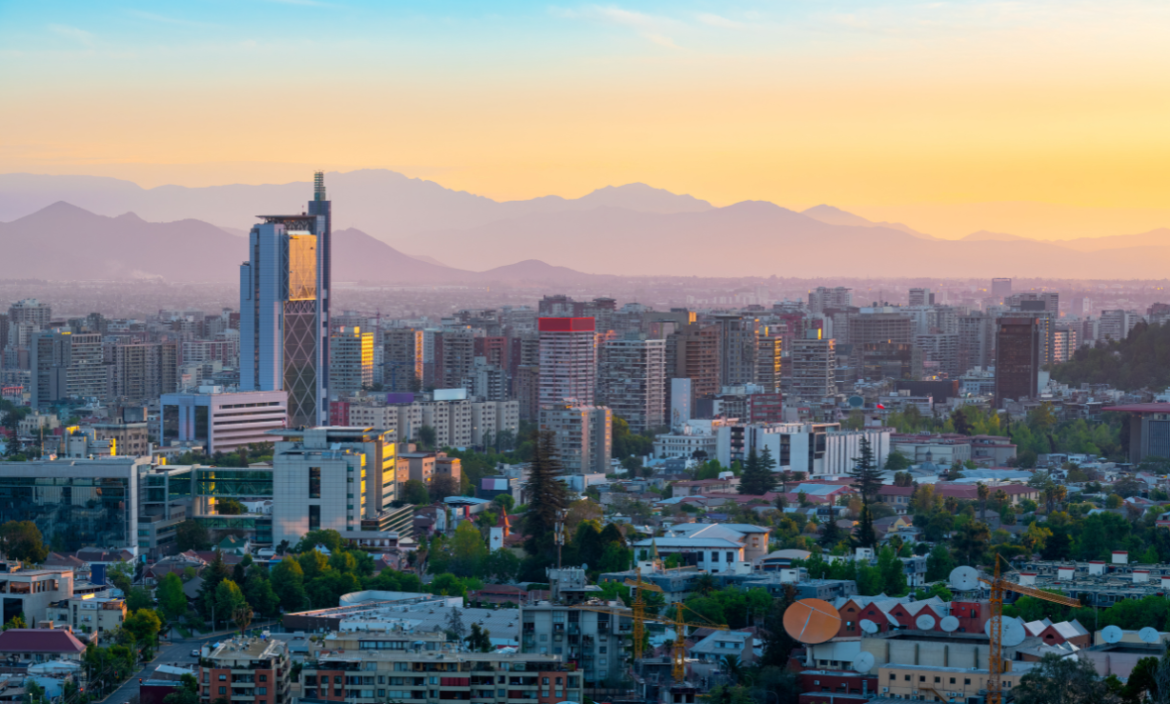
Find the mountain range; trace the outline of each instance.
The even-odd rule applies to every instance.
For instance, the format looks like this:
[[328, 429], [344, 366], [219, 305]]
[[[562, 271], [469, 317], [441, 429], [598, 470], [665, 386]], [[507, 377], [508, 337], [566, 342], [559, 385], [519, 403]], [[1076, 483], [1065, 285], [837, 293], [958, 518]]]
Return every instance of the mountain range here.
[[[1037, 241], [1005, 233], [979, 231], [959, 240], [940, 239], [898, 223], [872, 221], [826, 204], [798, 212], [764, 201], [747, 201], [723, 207], [641, 184], [602, 188], [576, 200], [552, 196], [523, 201], [500, 202], [388, 171], [370, 170], [325, 176], [335, 215], [335, 277], [340, 281], [453, 282], [585, 281], [592, 275], [653, 276], [932, 277], [1046, 276], [1060, 278], [1162, 279], [1170, 262], [1170, 230], [1160, 229], [1138, 234], [1056, 241]], [[246, 253], [243, 238], [258, 213], [300, 213], [312, 189], [308, 182], [264, 186], [236, 185], [196, 188], [173, 186], [144, 189], [130, 182], [97, 177], [0, 174], [0, 222], [0, 278], [94, 279], [158, 277], [179, 281], [232, 281]]]

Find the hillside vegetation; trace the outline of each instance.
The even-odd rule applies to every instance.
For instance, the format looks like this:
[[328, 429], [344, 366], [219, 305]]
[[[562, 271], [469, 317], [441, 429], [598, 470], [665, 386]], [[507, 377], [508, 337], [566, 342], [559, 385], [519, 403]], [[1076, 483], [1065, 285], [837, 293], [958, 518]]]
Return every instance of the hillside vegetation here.
[[1111, 342], [1105, 346], [1094, 348], [1080, 347], [1071, 361], [1053, 366], [1052, 377], [1059, 382], [1074, 385], [1085, 383], [1106, 384], [1126, 391], [1144, 388], [1160, 390], [1170, 386], [1170, 326], [1139, 323], [1124, 340]]

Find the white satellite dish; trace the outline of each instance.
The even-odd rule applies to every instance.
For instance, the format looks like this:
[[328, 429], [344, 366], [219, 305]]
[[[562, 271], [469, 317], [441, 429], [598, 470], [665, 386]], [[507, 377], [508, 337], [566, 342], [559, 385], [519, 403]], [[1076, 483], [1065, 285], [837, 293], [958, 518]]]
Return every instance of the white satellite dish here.
[[1123, 637], [1123, 631], [1117, 626], [1111, 625], [1102, 629], [1102, 638], [1107, 643], [1112, 644], [1120, 642]]
[[[1021, 644], [1027, 636], [1027, 632], [1021, 620], [1010, 617], [1003, 617], [1001, 636], [1002, 645], [1010, 647]], [[990, 637], [991, 633], [991, 627], [993, 622], [990, 619], [985, 626], [985, 634]]]
[[1160, 634], [1154, 627], [1144, 627], [1138, 633], [1139, 637], [1144, 643], [1155, 644], [1159, 643], [1161, 639]]
[[927, 631], [928, 630], [933, 630], [935, 623], [935, 618], [927, 614], [924, 614], [917, 617], [915, 624], [919, 630]]
[[876, 623], [868, 619], [864, 619], [859, 622], [861, 627], [864, 632], [870, 634], [877, 633], [879, 629]]
[[960, 626], [960, 623], [957, 617], [953, 616], [946, 616], [941, 621], [940, 625], [943, 631], [950, 633], [958, 630]]
[[949, 582], [954, 589], [962, 591], [968, 591], [977, 588], [979, 584], [979, 573], [974, 567], [966, 566], [961, 566], [956, 568], [950, 573]]
[[859, 673], [867, 673], [875, 666], [875, 659], [874, 654], [862, 651], [853, 661], [853, 669]]

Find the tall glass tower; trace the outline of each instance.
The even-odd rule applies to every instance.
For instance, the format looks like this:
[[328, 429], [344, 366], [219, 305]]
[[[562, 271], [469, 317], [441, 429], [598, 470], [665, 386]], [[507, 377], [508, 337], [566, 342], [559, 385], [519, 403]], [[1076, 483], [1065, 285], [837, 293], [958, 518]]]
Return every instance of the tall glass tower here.
[[328, 417], [328, 366], [329, 362], [328, 307], [330, 276], [330, 202], [326, 200], [322, 173], [315, 174], [315, 195], [304, 215], [258, 215], [263, 222], [254, 226], [249, 233], [249, 260], [240, 266], [240, 389], [260, 391], [284, 390], [288, 392], [289, 425], [294, 428], [326, 425]]

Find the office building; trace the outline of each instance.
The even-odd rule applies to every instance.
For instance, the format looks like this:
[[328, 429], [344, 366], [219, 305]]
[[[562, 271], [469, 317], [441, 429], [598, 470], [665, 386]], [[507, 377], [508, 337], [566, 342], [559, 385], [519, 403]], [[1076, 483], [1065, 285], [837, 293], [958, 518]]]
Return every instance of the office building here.
[[1096, 338], [1117, 341], [1124, 340], [1132, 329], [1143, 319], [1136, 312], [1119, 309], [1101, 311], [1099, 326]]
[[421, 390], [423, 367], [424, 332], [420, 329], [404, 328], [383, 329], [383, 385], [386, 390], [392, 392], [415, 392]]
[[991, 287], [990, 292], [992, 297], [997, 305], [1001, 303], [1008, 297], [1012, 295], [1012, 278], [993, 278], [991, 282]]
[[558, 406], [544, 406], [540, 412], [540, 430], [552, 432], [555, 438], [555, 445], [564, 474], [606, 474], [610, 472], [610, 461], [612, 453], [612, 411], [608, 408], [564, 403]]
[[787, 383], [785, 394], [808, 401], [816, 401], [836, 395], [836, 358], [835, 341], [831, 339], [823, 339], [818, 330], [809, 330], [804, 338], [794, 340], [789, 361], [791, 372], [783, 378]]
[[1002, 407], [1006, 400], [1020, 400], [1038, 397], [1038, 375], [1041, 365], [1041, 349], [1040, 328], [1037, 318], [1030, 316], [1003, 316], [997, 322], [995, 380], [995, 398], [997, 406]]
[[8, 311], [8, 323], [13, 325], [25, 323], [30, 324], [35, 332], [48, 329], [51, 319], [51, 307], [47, 304], [40, 303], [37, 299], [25, 299], [12, 304]]
[[246, 701], [250, 704], [289, 704], [292, 700], [290, 689], [290, 673], [292, 669], [286, 642], [281, 639], [262, 637], [234, 636], [202, 647], [198, 675], [200, 703], [205, 704], [218, 701]]
[[281, 215], [261, 216], [263, 223], [253, 226], [249, 234], [249, 260], [240, 267], [240, 389], [246, 391], [287, 391], [290, 423], [295, 427], [323, 425], [328, 417], [330, 355], [328, 329], [329, 290], [331, 283], [331, 205], [326, 199], [322, 174], [315, 176], [314, 200], [310, 201], [308, 215]]
[[757, 362], [757, 338], [754, 320], [740, 315], [716, 315], [715, 324], [719, 332], [720, 354], [720, 386], [735, 386], [752, 383], [755, 379]]
[[38, 527], [46, 545], [63, 546], [63, 550], [74, 551], [87, 545], [108, 549], [135, 548], [138, 543], [139, 475], [149, 469], [149, 459], [117, 456], [100, 459], [37, 460], [25, 462], [0, 462], [0, 523], [11, 521], [31, 521]]
[[664, 424], [666, 379], [665, 371], [666, 341], [659, 339], [645, 339], [644, 335], [632, 333], [621, 339], [607, 340], [600, 345], [599, 352], [597, 401], [628, 422], [631, 432], [640, 433], [652, 430]]
[[173, 393], [178, 390], [178, 344], [174, 342], [119, 344], [114, 346], [113, 395], [121, 403], [142, 403], [152, 401], [163, 394]]
[[43, 407], [51, 403], [65, 400], [102, 399], [107, 396], [110, 388], [109, 369], [104, 363], [104, 353], [100, 334], [72, 334], [68, 332], [40, 332], [32, 334], [30, 363], [32, 382], [32, 397], [31, 404], [34, 408]]
[[274, 435], [284, 438], [276, 443], [273, 458], [273, 542], [277, 544], [284, 540], [294, 543], [310, 530], [329, 529], [343, 533], [383, 530], [396, 512], [390, 507], [397, 497], [395, 445], [392, 432], [360, 427], [318, 427], [301, 430], [273, 431]]
[[912, 343], [868, 342], [854, 345], [859, 368], [859, 378], [874, 381], [883, 379], [908, 380], [920, 380], [923, 373], [923, 350]]
[[560, 317], [556, 318], [539, 318], [540, 347], [539, 403], [541, 407], [563, 405], [568, 398], [581, 405], [592, 406], [594, 402], [597, 372], [597, 350], [594, 319], [579, 317]]
[[984, 313], [975, 311], [957, 317], [957, 324], [959, 339], [959, 361], [960, 375], [975, 367], [986, 368], [992, 366], [995, 335], [994, 318]]
[[935, 303], [935, 294], [928, 288], [912, 288], [909, 290], [908, 303], [909, 306], [933, 306]]
[[159, 437], [163, 446], [175, 444], [204, 446], [209, 454], [234, 451], [243, 446], [254, 443], [270, 443], [274, 439], [268, 432], [286, 427], [288, 420], [288, 397], [286, 391], [261, 391], [226, 393], [218, 387], [205, 387], [205, 392], [165, 394], [160, 398]]
[[937, 333], [915, 335], [915, 345], [923, 354], [923, 364], [932, 363], [929, 372], [933, 374], [942, 374], [949, 378], [956, 378], [966, 369], [960, 369], [960, 345], [958, 333]]
[[822, 313], [827, 309], [840, 309], [852, 307], [852, 294], [851, 289], [844, 287], [827, 288], [822, 286], [809, 292], [809, 310], [813, 313]]
[[914, 325], [910, 315], [893, 307], [862, 308], [857, 314], [849, 315], [849, 341], [855, 345], [870, 343], [910, 344], [913, 340]]
[[340, 396], [344, 396], [373, 387], [374, 367], [374, 333], [362, 331], [361, 327], [340, 327], [330, 335], [331, 357], [330, 393]]

